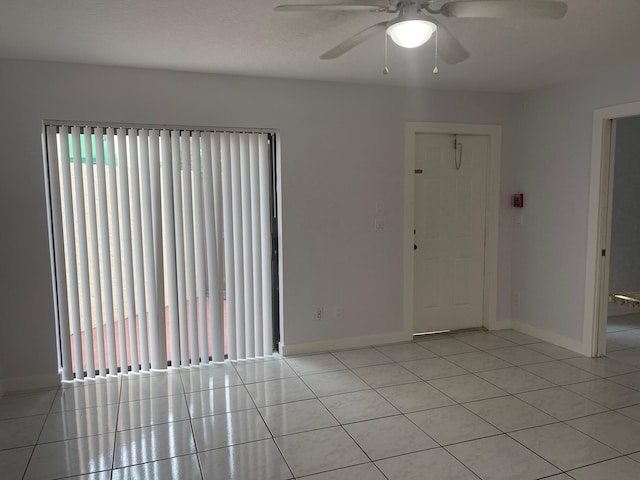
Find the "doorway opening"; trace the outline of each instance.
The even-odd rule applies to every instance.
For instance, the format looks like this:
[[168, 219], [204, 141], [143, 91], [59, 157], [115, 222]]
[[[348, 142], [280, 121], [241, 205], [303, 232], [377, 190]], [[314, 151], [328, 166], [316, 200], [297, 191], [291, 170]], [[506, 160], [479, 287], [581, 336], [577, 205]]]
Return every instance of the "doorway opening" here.
[[[635, 211], [640, 203], [636, 200], [634, 178], [640, 178], [640, 168], [636, 167], [640, 146], [635, 133], [640, 127], [640, 102], [597, 110], [594, 114], [594, 131], [592, 156], [588, 246], [584, 335], [585, 354], [597, 357], [606, 355], [615, 359], [640, 362], [640, 328], [640, 311], [635, 307], [640, 287], [640, 276], [634, 262], [640, 262], [640, 252], [636, 253], [640, 238], [635, 235]], [[634, 218], [629, 222], [629, 215]]]
[[[483, 199], [482, 250], [478, 253], [480, 257], [482, 290], [479, 301], [478, 327], [484, 327], [490, 330], [508, 327], [497, 320], [498, 217], [499, 205], [501, 127], [492, 125], [455, 124], [439, 123], [406, 123], [405, 134], [404, 222], [404, 234], [403, 255], [404, 267], [403, 314], [405, 331], [412, 334], [424, 332], [424, 325], [416, 321], [417, 314], [415, 286], [423, 281], [416, 282], [416, 273], [421, 278], [435, 278], [435, 274], [429, 276], [429, 269], [425, 269], [427, 275], [422, 277], [415, 267], [417, 240], [416, 215], [420, 215], [424, 221], [425, 216], [416, 204], [423, 193], [416, 179], [421, 169], [423, 175], [426, 167], [417, 164], [416, 159], [425, 136], [432, 135], [436, 142], [449, 143], [452, 148], [451, 157], [443, 160], [454, 162], [448, 165], [458, 172], [459, 154], [454, 160], [453, 145], [456, 134], [460, 144], [464, 136], [470, 150], [473, 143], [484, 137], [486, 157], [485, 193]], [[434, 235], [432, 222], [423, 222], [431, 234], [423, 232], [421, 240], [426, 250]], [[460, 194], [463, 206], [470, 206], [471, 190], [455, 187]], [[434, 324], [429, 330], [449, 330], [445, 324]], [[433, 210], [432, 214], [439, 218], [444, 213]], [[461, 260], [457, 265], [460, 270], [467, 264]], [[432, 295], [435, 290], [426, 282], [422, 286], [429, 287]], [[456, 328], [470, 328], [463, 322]], [[457, 297], [450, 294], [453, 306]], [[430, 203], [432, 208], [436, 197]], [[436, 265], [437, 261], [432, 261], [432, 265]], [[453, 225], [454, 236], [456, 230]]]
[[614, 120], [613, 130], [612, 185], [611, 231], [609, 249], [609, 279], [607, 292], [609, 297], [607, 324], [606, 353], [610, 358], [626, 360], [635, 358], [640, 361], [640, 266], [640, 230], [637, 225], [637, 219], [640, 213], [640, 191], [637, 187], [640, 180], [640, 138], [637, 134], [640, 130], [640, 116]]

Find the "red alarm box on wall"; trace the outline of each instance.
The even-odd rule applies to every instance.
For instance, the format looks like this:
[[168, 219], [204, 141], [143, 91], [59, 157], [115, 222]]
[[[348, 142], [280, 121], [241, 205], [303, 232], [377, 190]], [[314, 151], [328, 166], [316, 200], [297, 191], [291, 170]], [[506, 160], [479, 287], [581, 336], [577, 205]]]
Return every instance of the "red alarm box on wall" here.
[[513, 195], [512, 200], [512, 206], [515, 208], [523, 208], [524, 206], [524, 194], [522, 193], [518, 193]]

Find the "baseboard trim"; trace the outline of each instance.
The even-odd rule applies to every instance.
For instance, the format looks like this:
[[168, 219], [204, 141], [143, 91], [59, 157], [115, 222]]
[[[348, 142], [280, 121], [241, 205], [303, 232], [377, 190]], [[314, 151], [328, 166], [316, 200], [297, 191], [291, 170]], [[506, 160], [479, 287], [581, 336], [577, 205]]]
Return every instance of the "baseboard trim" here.
[[528, 335], [539, 338], [544, 341], [567, 349], [586, 356], [591, 356], [590, 348], [585, 348], [583, 342], [572, 339], [556, 333], [545, 330], [517, 321], [511, 321], [512, 327], [515, 330]]
[[296, 344], [285, 344], [280, 342], [279, 346], [281, 356], [287, 356], [324, 352], [332, 350], [339, 350], [357, 348], [409, 341], [413, 340], [413, 333], [403, 332], [397, 332], [357, 337], [351, 337]]
[[43, 375], [9, 378], [3, 379], [3, 389], [4, 393], [20, 392], [36, 390], [59, 386], [61, 382], [59, 374], [43, 374]]

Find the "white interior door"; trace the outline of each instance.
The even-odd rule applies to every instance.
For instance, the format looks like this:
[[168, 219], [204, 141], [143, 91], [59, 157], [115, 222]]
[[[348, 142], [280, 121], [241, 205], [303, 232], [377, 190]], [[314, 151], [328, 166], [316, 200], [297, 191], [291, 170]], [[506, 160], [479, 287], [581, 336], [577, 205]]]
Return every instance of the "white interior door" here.
[[[485, 226], [486, 200], [486, 178], [489, 148], [489, 138], [485, 136], [470, 136], [443, 134], [417, 134], [415, 139], [414, 280], [414, 332], [418, 333], [479, 327], [483, 324]], [[454, 150], [454, 138], [457, 138], [458, 147]]]

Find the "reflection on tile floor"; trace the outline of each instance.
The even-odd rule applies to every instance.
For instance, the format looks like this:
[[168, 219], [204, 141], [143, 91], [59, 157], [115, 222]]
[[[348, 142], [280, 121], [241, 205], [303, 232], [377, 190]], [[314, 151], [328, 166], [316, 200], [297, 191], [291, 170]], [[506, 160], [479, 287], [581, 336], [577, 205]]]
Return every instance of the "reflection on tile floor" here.
[[528, 480], [539, 479], [640, 479], [640, 315], [610, 319], [609, 356], [601, 359], [590, 359], [515, 331], [461, 333], [420, 339], [415, 342], [286, 358], [275, 357], [262, 360], [100, 379], [44, 391], [0, 398], [0, 479], [77, 479], [90, 480], [161, 479], [321, 480], [482, 479]]

